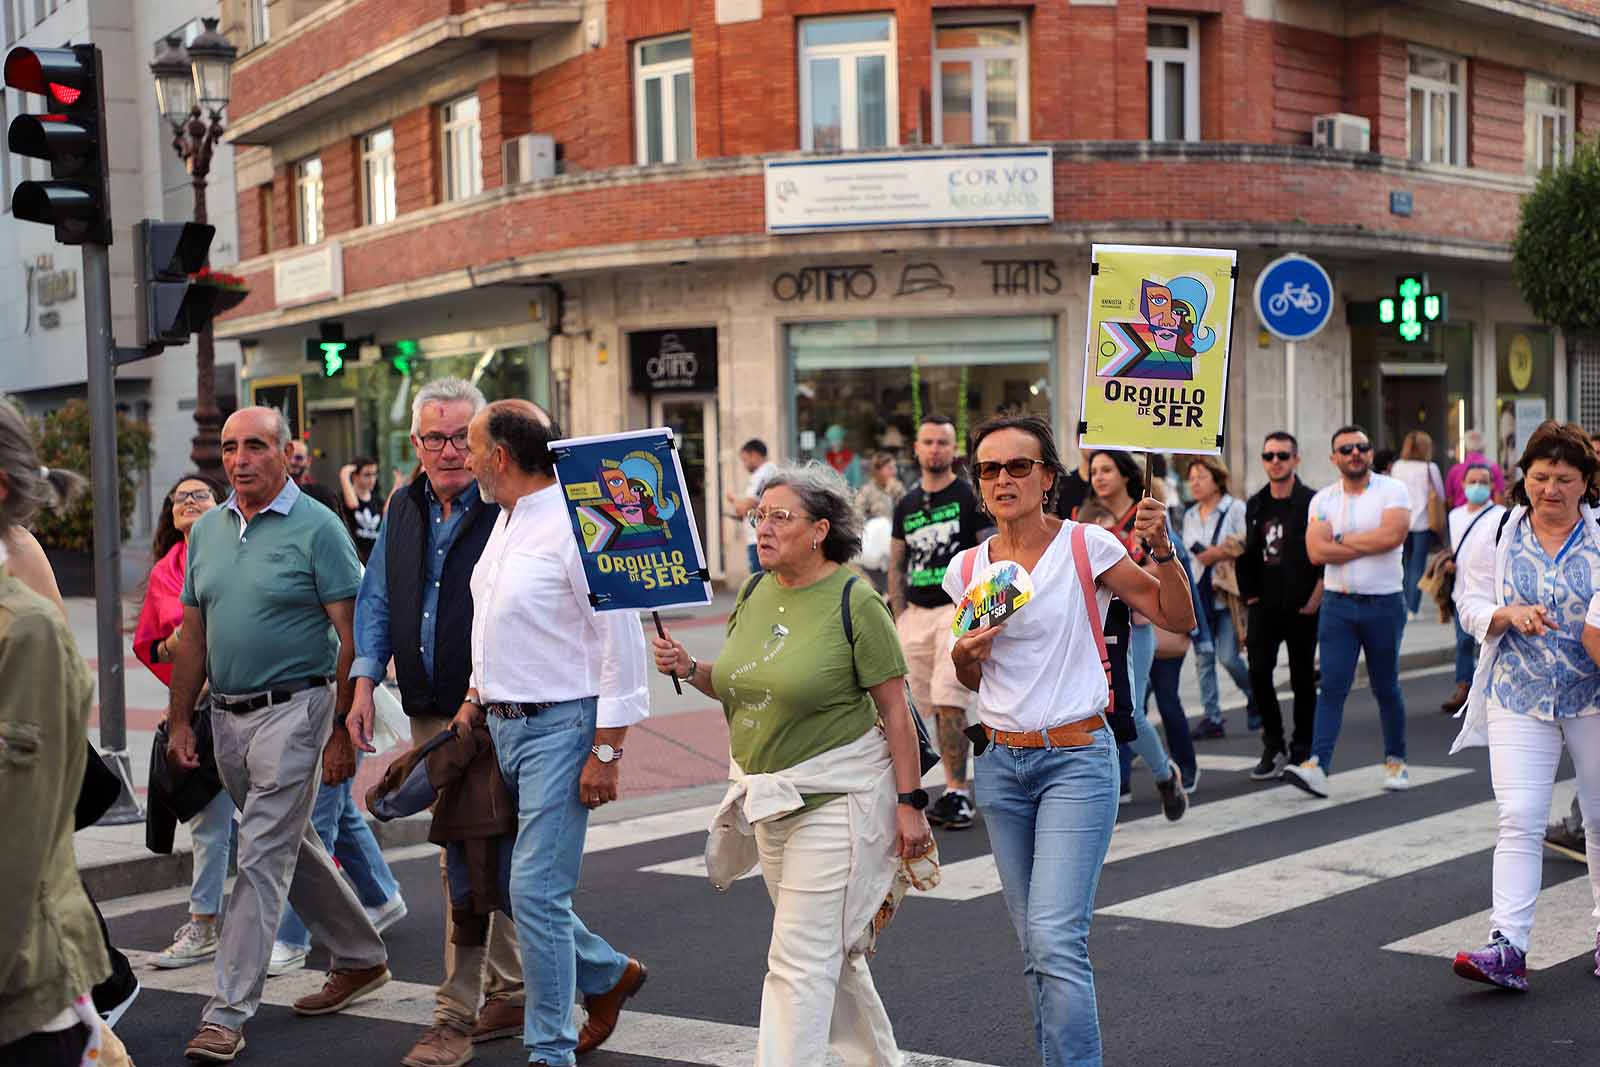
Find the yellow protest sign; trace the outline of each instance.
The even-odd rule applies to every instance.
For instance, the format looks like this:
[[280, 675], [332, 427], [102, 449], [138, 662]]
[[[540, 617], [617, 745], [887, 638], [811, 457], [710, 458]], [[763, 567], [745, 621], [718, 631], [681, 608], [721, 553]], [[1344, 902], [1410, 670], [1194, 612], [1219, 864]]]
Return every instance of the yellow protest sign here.
[[1219, 454], [1221, 450], [1236, 270], [1235, 250], [1097, 244], [1093, 246], [1079, 441], [1081, 448]]

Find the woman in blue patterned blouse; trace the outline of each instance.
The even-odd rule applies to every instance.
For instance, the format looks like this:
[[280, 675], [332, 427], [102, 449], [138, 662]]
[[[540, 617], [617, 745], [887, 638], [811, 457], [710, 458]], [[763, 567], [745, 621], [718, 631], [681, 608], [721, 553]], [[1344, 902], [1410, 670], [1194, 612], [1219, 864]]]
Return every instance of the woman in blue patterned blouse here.
[[1582, 635], [1589, 600], [1600, 588], [1600, 528], [1594, 507], [1600, 500], [1600, 463], [1582, 427], [1548, 421], [1535, 430], [1518, 464], [1525, 478], [1511, 490], [1512, 508], [1494, 538], [1478, 537], [1457, 574], [1464, 584], [1457, 601], [1462, 626], [1483, 643], [1461, 732], [1451, 751], [1486, 743], [1490, 749], [1492, 782], [1499, 810], [1499, 833], [1494, 859], [1490, 942], [1481, 949], [1457, 955], [1453, 971], [1462, 977], [1524, 992], [1527, 988], [1525, 961], [1541, 879], [1543, 835], [1564, 743], [1574, 762], [1586, 820], [1589, 877], [1600, 916], [1600, 667], [1583, 648]]

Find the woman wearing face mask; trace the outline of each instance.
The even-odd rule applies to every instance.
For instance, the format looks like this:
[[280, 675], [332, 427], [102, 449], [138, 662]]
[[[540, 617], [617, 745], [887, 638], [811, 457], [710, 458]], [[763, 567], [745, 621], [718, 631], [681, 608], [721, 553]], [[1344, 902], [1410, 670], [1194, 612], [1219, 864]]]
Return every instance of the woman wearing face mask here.
[[[1458, 560], [1463, 559], [1485, 529], [1495, 529], [1505, 508], [1491, 503], [1493, 481], [1491, 468], [1483, 464], [1472, 464], [1467, 468], [1463, 480], [1463, 490], [1467, 503], [1453, 509], [1448, 515], [1448, 529], [1452, 558], [1444, 564], [1447, 573], [1455, 574]], [[1442, 712], [1453, 715], [1466, 703], [1477, 658], [1477, 641], [1462, 628], [1459, 610], [1454, 617], [1456, 644], [1455, 692], [1441, 707]], [[1455, 588], [1458, 595], [1461, 591], [1462, 585], [1458, 580]]]

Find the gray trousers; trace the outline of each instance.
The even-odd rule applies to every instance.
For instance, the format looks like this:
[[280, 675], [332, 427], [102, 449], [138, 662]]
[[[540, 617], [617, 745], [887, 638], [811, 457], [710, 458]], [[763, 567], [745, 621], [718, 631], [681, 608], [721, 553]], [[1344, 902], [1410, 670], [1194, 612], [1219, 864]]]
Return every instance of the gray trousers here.
[[321, 780], [321, 755], [333, 728], [335, 689], [332, 685], [305, 690], [287, 702], [243, 714], [214, 709], [212, 715], [216, 761], [222, 781], [240, 812], [237, 861], [238, 877], [224, 913], [215, 963], [216, 993], [204, 1009], [203, 1020], [239, 1031], [259, 1008], [274, 938], [287, 898], [317, 941], [329, 949], [333, 969], [370, 967], [386, 962], [386, 948], [357, 897], [333, 864], [309, 818]]

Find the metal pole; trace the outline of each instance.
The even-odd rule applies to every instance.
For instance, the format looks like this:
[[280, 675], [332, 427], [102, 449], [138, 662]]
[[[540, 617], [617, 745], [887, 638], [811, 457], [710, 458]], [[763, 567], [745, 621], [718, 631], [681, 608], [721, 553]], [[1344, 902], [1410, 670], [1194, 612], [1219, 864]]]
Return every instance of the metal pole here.
[[100, 744], [103, 756], [122, 782], [121, 796], [100, 822], [115, 824], [143, 821], [144, 815], [134, 797], [126, 745], [125, 701], [120, 583], [120, 521], [115, 400], [115, 345], [113, 341], [108, 252], [105, 246], [85, 242], [82, 246], [86, 332], [87, 386], [91, 433], [92, 488], [94, 496], [94, 567], [96, 603]]
[[1297, 407], [1296, 398], [1297, 382], [1296, 343], [1288, 340], [1285, 344], [1286, 352], [1285, 364], [1286, 382], [1286, 425], [1290, 433], [1298, 435], [1302, 432], [1296, 424]]

